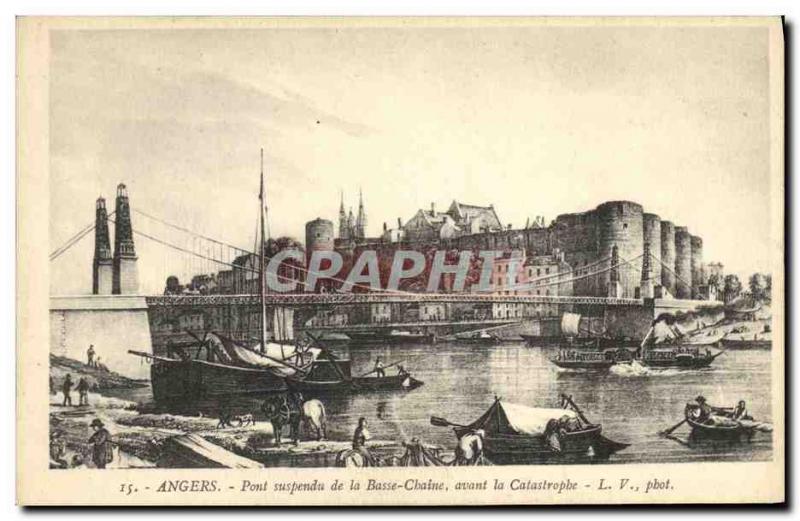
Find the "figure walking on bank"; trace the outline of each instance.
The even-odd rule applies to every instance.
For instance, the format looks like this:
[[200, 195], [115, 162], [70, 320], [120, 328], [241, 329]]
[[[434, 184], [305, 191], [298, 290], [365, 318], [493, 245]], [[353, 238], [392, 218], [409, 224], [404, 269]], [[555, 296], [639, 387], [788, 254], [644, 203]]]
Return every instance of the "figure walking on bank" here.
[[67, 406], [67, 405], [71, 406], [73, 405], [71, 397], [71, 391], [73, 386], [73, 382], [71, 378], [71, 374], [68, 373], [66, 376], [62, 385], [62, 391], [64, 396], [63, 401], [63, 406]]
[[79, 392], [79, 406], [89, 406], [88, 396], [89, 384], [85, 377], [81, 377], [75, 389]]
[[94, 431], [88, 442], [92, 450], [92, 460], [96, 467], [100, 469], [105, 469], [107, 464], [113, 462], [113, 449], [110, 432], [104, 426], [103, 422], [96, 418], [89, 424]]

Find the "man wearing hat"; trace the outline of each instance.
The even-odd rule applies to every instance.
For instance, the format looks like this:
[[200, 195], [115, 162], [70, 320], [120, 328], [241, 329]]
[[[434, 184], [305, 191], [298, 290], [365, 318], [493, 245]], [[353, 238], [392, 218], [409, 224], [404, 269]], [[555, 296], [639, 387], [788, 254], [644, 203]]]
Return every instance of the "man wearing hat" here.
[[63, 401], [63, 406], [72, 406], [71, 391], [73, 386], [73, 382], [71, 378], [71, 374], [68, 373], [65, 378], [62, 385]]
[[700, 395], [695, 398], [695, 403], [687, 404], [692, 407], [692, 415], [694, 420], [702, 423], [708, 419], [711, 415], [713, 411], [711, 407], [707, 403], [705, 398], [701, 395]]
[[90, 425], [94, 432], [88, 441], [92, 448], [92, 460], [96, 467], [103, 470], [109, 462], [113, 461], [113, 448], [110, 433], [105, 428], [103, 422], [99, 419], [95, 418]]

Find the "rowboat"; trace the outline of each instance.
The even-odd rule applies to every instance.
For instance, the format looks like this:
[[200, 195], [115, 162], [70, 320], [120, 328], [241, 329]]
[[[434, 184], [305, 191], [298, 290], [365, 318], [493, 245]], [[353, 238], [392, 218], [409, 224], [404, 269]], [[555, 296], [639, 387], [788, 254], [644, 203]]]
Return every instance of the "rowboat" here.
[[475, 332], [461, 333], [456, 335], [455, 338], [456, 343], [464, 344], [493, 345], [497, 344], [501, 342], [500, 338], [484, 330]]
[[750, 439], [757, 430], [757, 425], [744, 425], [740, 423], [728, 424], [711, 424], [699, 422], [687, 417], [687, 424], [692, 428], [691, 437], [696, 438], [736, 441], [745, 438]]
[[734, 409], [722, 407], [709, 407], [710, 414], [702, 415], [698, 404], [689, 402], [684, 409], [684, 415], [686, 422], [691, 427], [691, 438], [699, 439], [738, 441], [742, 439], [751, 439], [755, 432], [760, 430], [767, 431], [772, 430], [769, 425], [754, 421], [752, 417], [746, 414], [738, 418], [734, 418]]
[[[568, 396], [562, 396], [562, 408], [537, 408], [503, 401], [499, 397], [480, 418], [467, 425], [454, 424], [437, 417], [431, 418], [431, 423], [438, 426], [451, 426], [458, 438], [471, 433], [483, 431], [483, 451], [490, 462], [498, 464], [520, 464], [540, 462], [552, 459], [589, 458], [605, 459], [615, 452], [625, 448], [629, 445], [612, 441], [602, 436], [602, 426], [588, 421]], [[568, 405], [573, 408], [563, 408]]]
[[375, 332], [353, 331], [348, 331], [347, 334], [353, 344], [363, 344], [367, 343], [384, 344], [424, 343], [434, 343], [436, 340], [435, 334], [431, 333], [413, 332], [401, 330], [392, 330], [388, 332]]
[[302, 392], [309, 395], [349, 394], [375, 392], [410, 391], [422, 386], [423, 382], [414, 378], [409, 374], [380, 377], [356, 377], [346, 380], [340, 379], [327, 379], [323, 380], [312, 378], [301, 379], [287, 378], [287, 384], [289, 389]]

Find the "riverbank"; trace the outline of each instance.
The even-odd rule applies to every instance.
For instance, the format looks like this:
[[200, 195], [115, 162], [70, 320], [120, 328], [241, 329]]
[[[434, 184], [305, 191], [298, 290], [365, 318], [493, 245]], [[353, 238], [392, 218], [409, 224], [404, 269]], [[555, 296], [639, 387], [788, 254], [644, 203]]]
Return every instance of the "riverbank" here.
[[[253, 425], [218, 428], [218, 419], [200, 416], [196, 417], [167, 414], [140, 413], [137, 403], [89, 392], [89, 406], [62, 406], [63, 396], [60, 392], [50, 396], [50, 430], [59, 433], [64, 442], [66, 453], [62, 459], [68, 468], [85, 468], [93, 466], [87, 441], [92, 433], [90, 425], [94, 419], [99, 419], [109, 431], [115, 444], [114, 461], [107, 468], [136, 468], [159, 467], [168, 468], [268, 466], [308, 467], [313, 466], [335, 466], [338, 453], [351, 449], [351, 442], [346, 440], [303, 440], [296, 446], [287, 441], [288, 436], [284, 434], [282, 446], [276, 446], [272, 425], [266, 421], [258, 421]], [[375, 457], [382, 459], [403, 454], [404, 448], [401, 443], [387, 440], [373, 440], [368, 447]], [[64, 467], [51, 459], [51, 466]]]

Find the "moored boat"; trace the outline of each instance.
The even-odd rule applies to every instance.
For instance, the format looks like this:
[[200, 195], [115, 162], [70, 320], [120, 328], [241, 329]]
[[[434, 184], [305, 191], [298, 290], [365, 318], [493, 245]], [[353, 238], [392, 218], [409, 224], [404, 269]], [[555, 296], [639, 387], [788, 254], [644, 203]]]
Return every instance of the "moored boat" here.
[[221, 334], [207, 332], [201, 340], [191, 331], [186, 332], [198, 342], [194, 345], [167, 345], [165, 354], [146, 353], [132, 350], [128, 352], [151, 361], [151, 382], [154, 398], [157, 403], [176, 402], [190, 403], [209, 398], [224, 398], [241, 395], [253, 395], [284, 391], [287, 387], [286, 377], [300, 380], [309, 377], [316, 378], [333, 367], [338, 374], [345, 370], [349, 375], [349, 361], [334, 361], [331, 356], [326, 360], [319, 357], [324, 349], [302, 346], [294, 341], [293, 328], [293, 308], [272, 308], [273, 330], [269, 333], [266, 300], [266, 195], [264, 187], [263, 149], [259, 201], [258, 253], [252, 254], [258, 258], [257, 270], [260, 306], [258, 315], [260, 328], [259, 338], [244, 343], [235, 341]]
[[[468, 425], [453, 424], [440, 418], [432, 418], [431, 423], [438, 426], [452, 426], [458, 438], [470, 433], [482, 432], [484, 454], [494, 464], [523, 464], [558, 458], [607, 458], [613, 453], [623, 449], [629, 445], [610, 441], [602, 435], [602, 425], [590, 423], [567, 396], [562, 396], [562, 408], [538, 408], [510, 403], [497, 398], [483, 415]], [[563, 408], [568, 404], [575, 408]]]
[[771, 349], [772, 345], [771, 338], [759, 338], [758, 335], [753, 335], [753, 339], [746, 339], [743, 335], [739, 335], [739, 338], [734, 338], [726, 335], [722, 340], [722, 345], [728, 349], [754, 350]]
[[394, 330], [387, 332], [361, 331], [351, 331], [346, 333], [350, 339], [350, 343], [357, 344], [369, 344], [367, 343], [381, 344], [427, 343], [433, 343], [437, 340], [435, 334], [418, 331]]
[[289, 389], [302, 392], [312, 396], [316, 395], [337, 394], [350, 394], [370, 392], [393, 391], [410, 391], [423, 385], [423, 382], [414, 378], [410, 374], [379, 377], [355, 377], [345, 380], [338, 378], [321, 379], [313, 378], [300, 379], [286, 378]]
[[455, 342], [462, 344], [493, 345], [501, 343], [501, 339], [497, 336], [490, 333], [484, 330], [474, 331], [464, 333], [455, 334]]

